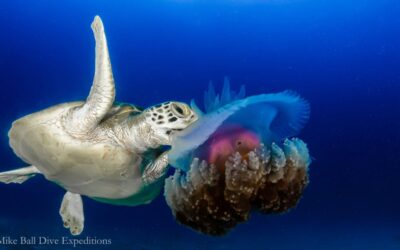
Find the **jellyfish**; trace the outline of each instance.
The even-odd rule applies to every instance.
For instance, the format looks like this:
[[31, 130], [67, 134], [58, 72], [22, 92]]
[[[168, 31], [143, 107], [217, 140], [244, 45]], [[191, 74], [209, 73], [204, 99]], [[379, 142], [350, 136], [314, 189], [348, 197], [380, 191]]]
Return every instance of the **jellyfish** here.
[[309, 103], [295, 93], [290, 91], [272, 94], [264, 94], [246, 97], [244, 85], [238, 93], [231, 91], [229, 81], [225, 78], [221, 95], [217, 95], [211, 82], [204, 96], [204, 113], [192, 99], [191, 107], [198, 114], [199, 119], [189, 127], [173, 136], [171, 149], [168, 154], [170, 165], [176, 169], [174, 174], [166, 179], [164, 195], [168, 205], [178, 222], [202, 233], [215, 236], [224, 235], [239, 224], [248, 220], [253, 210], [266, 214], [283, 213], [296, 206], [309, 181], [308, 168], [311, 162], [307, 146], [302, 140], [293, 137], [301, 130], [309, 118], [310, 110]]

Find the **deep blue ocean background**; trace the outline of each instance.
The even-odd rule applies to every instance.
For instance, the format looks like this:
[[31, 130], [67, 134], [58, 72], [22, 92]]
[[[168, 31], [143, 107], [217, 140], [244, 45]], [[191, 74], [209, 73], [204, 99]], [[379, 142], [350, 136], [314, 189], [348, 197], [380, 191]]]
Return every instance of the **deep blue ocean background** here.
[[[287, 214], [275, 216], [253, 215], [249, 222], [241, 225], [225, 237], [213, 237], [202, 235], [176, 223], [162, 195], [150, 205], [135, 207], [121, 207], [104, 204], [84, 198], [85, 230], [81, 237], [111, 238], [113, 242], [109, 249], [263, 249], [267, 250], [300, 249], [400, 249], [400, 0], [245, 0], [227, 1], [196, 0], [96, 1], [13, 0], [0, 2], [0, 148], [1, 172], [26, 165], [14, 155], [8, 144], [7, 133], [12, 121], [22, 116], [58, 103], [85, 99], [90, 89], [94, 70], [94, 39], [89, 26], [96, 14], [101, 16], [105, 25], [117, 89], [117, 100], [147, 106], [169, 100], [189, 101], [192, 97], [200, 101], [210, 79], [221, 88], [224, 75], [230, 77], [232, 86], [246, 85], [248, 94], [270, 93], [290, 89], [299, 93], [311, 103], [311, 119], [299, 137], [307, 142], [314, 160], [310, 168], [310, 183], [299, 205]], [[64, 191], [39, 176], [21, 185], [0, 185], [0, 236], [32, 235], [54, 237], [69, 236], [69, 232], [63, 228], [58, 212]], [[0, 249], [27, 249], [68, 248], [64, 246], [22, 246], [8, 247], [1, 244]], [[89, 250], [99, 246], [87, 246]]]

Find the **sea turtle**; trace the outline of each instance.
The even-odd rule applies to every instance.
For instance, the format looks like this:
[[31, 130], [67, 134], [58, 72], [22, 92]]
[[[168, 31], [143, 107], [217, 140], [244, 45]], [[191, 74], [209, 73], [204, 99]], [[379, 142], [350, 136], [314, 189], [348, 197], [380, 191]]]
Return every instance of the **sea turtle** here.
[[91, 25], [96, 43], [96, 60], [94, 80], [88, 97], [85, 102], [71, 102], [57, 105], [21, 118], [14, 122], [9, 132], [10, 144], [15, 154], [31, 166], [0, 173], [0, 181], [4, 183], [22, 183], [37, 174], [43, 174], [45, 178], [59, 185], [67, 191], [61, 204], [60, 213], [65, 227], [70, 229], [71, 234], [78, 235], [82, 232], [84, 225], [84, 215], [81, 194], [99, 201], [114, 204], [131, 206], [149, 203], [158, 195], [162, 187], [168, 164], [167, 146], [170, 145], [172, 135], [177, 131], [184, 129], [197, 120], [197, 116], [188, 105], [180, 102], [166, 102], [143, 110], [135, 105], [114, 103], [115, 95], [115, 87], [103, 24], [97, 15]]

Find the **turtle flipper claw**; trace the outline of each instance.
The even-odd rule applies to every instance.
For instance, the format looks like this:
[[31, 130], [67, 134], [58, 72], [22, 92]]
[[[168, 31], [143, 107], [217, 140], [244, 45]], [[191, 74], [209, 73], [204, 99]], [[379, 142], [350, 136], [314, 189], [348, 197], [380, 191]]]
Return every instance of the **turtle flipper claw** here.
[[67, 192], [64, 196], [59, 213], [61, 215], [63, 222], [65, 228], [69, 228], [72, 235], [76, 236], [81, 234], [83, 230], [84, 226], [84, 217], [82, 199], [80, 195], [69, 192]]

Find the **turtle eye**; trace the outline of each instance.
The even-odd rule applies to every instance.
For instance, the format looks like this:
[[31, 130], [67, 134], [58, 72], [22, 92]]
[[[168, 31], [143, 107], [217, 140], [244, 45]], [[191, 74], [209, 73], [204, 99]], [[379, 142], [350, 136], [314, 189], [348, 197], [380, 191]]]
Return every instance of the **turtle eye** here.
[[183, 118], [189, 115], [187, 109], [182, 105], [178, 103], [172, 103], [171, 108], [172, 111], [177, 117], [182, 118]]

